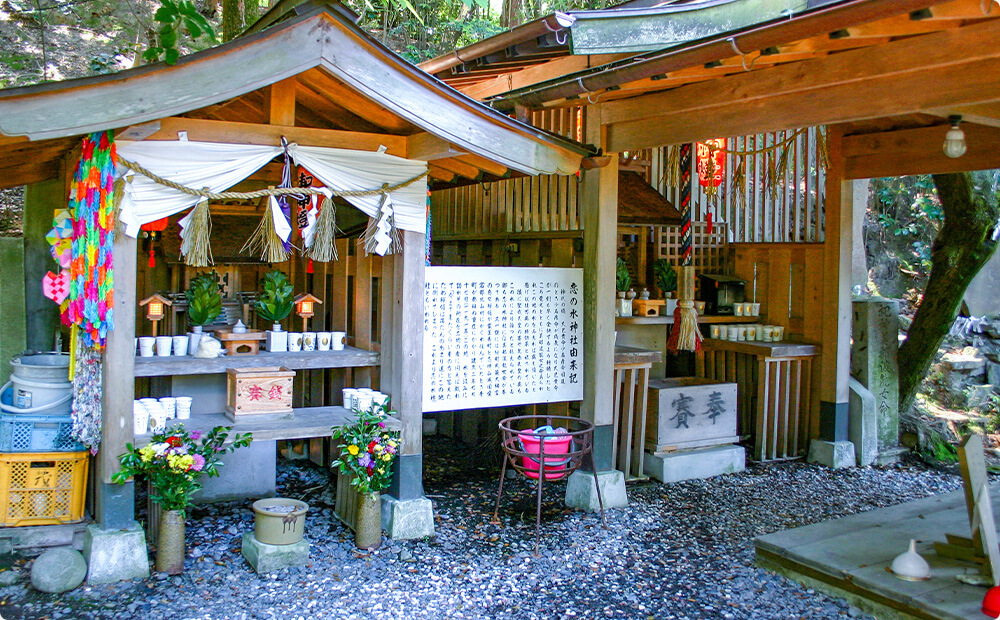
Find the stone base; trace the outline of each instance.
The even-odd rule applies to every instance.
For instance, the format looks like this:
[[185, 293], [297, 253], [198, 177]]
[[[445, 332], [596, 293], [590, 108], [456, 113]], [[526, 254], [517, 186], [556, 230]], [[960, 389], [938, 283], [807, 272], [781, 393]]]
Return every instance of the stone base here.
[[273, 545], [259, 542], [252, 532], [247, 532], [242, 535], [242, 554], [255, 571], [259, 574], [274, 573], [284, 568], [304, 565], [309, 561], [310, 543], [304, 539], [296, 543], [288, 545]]
[[856, 466], [855, 449], [854, 444], [849, 441], [841, 441], [833, 442], [815, 439], [811, 441], [807, 460], [812, 463], [818, 463], [836, 469], [852, 467]]
[[134, 522], [129, 528], [122, 530], [105, 530], [94, 524], [88, 526], [84, 536], [83, 553], [88, 565], [87, 580], [88, 584], [103, 584], [139, 578], [148, 578], [150, 574], [144, 530], [139, 524]]
[[881, 466], [899, 463], [904, 455], [910, 452], [910, 449], [901, 446], [890, 448], [883, 448], [879, 453], [874, 464]]
[[[597, 512], [600, 508], [597, 492], [597, 486], [594, 482], [593, 473], [577, 470], [571, 474], [568, 480], [565, 495], [565, 503], [568, 507], [589, 512]], [[597, 473], [599, 489], [604, 509], [628, 507], [624, 473], [618, 470], [606, 470]]]
[[682, 450], [662, 455], [645, 454], [644, 473], [664, 483], [670, 483], [693, 479], [700, 479], [745, 471], [745, 448], [737, 445], [725, 445], [705, 448]]
[[387, 494], [381, 495], [382, 525], [388, 537], [397, 540], [407, 540], [433, 536], [435, 532], [434, 525], [433, 503], [425, 497], [409, 500], [399, 500]]
[[852, 376], [849, 380], [850, 393], [849, 400], [849, 427], [848, 436], [855, 447], [856, 458], [858, 466], [867, 466], [872, 464], [876, 461], [878, 454], [878, 435], [877, 402], [875, 396], [855, 379]]

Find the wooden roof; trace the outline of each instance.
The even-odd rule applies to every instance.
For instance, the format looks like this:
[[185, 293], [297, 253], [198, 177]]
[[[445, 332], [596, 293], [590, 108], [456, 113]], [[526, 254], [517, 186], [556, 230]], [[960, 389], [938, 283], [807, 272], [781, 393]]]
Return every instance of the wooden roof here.
[[681, 223], [681, 215], [674, 205], [657, 191], [638, 173], [634, 171], [619, 171], [618, 178], [618, 224], [623, 225], [633, 224], [638, 225], [676, 225]]
[[[571, 55], [519, 67], [500, 67], [490, 74], [488, 60], [478, 60], [480, 76], [436, 74], [448, 83], [504, 112], [599, 104], [609, 153], [735, 135], [743, 135], [823, 124], [838, 124], [847, 135], [844, 144], [849, 176], [857, 177], [1000, 167], [1000, 80], [1000, 5], [994, 0], [820, 0], [801, 13], [704, 37], [645, 53]], [[948, 160], [939, 154], [948, 115], [961, 114], [970, 150], [960, 159]], [[627, 11], [599, 11], [601, 20], [628, 22]], [[573, 13], [572, 33], [587, 19]], [[466, 49], [454, 53], [470, 62]]]
[[0, 187], [9, 187], [53, 178], [81, 135], [95, 130], [114, 129], [127, 139], [174, 140], [182, 130], [192, 140], [245, 143], [277, 144], [282, 136], [301, 144], [368, 150], [386, 146], [390, 154], [428, 161], [433, 181], [440, 184], [486, 181], [523, 174], [574, 173], [590, 151], [579, 144], [518, 122], [484, 106], [423, 73], [359, 30], [348, 12], [337, 6], [307, 3], [298, 7], [296, 14], [261, 31], [181, 59], [175, 66], [148, 65], [114, 74], [0, 91]]

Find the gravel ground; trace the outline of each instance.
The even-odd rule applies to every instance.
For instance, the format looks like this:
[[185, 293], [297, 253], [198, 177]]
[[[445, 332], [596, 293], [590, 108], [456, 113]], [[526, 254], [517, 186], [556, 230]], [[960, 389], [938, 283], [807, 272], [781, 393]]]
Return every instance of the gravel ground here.
[[437, 535], [431, 539], [387, 543], [372, 553], [356, 551], [349, 532], [333, 517], [327, 472], [306, 462], [279, 461], [279, 491], [311, 503], [306, 536], [313, 542], [309, 566], [256, 576], [240, 555], [240, 534], [253, 528], [249, 500], [194, 508], [188, 522], [188, 555], [185, 573], [177, 578], [155, 573], [151, 578], [107, 586], [84, 587], [60, 596], [42, 594], [26, 586], [31, 559], [17, 559], [0, 583], [16, 582], [0, 589], [0, 614], [4, 618], [284, 619], [473, 618], [525, 619], [578, 618], [651, 619], [826, 619], [864, 616], [855, 608], [755, 567], [752, 539], [756, 536], [960, 488], [959, 478], [912, 461], [897, 466], [834, 471], [797, 462], [752, 466], [745, 473], [670, 485], [647, 483], [629, 487], [630, 507], [607, 512], [608, 530], [601, 529], [599, 516], [566, 510], [561, 503], [563, 484], [547, 485], [541, 557], [534, 557], [534, 495], [526, 480], [509, 482], [501, 508], [502, 526], [490, 525], [498, 473], [477, 454], [439, 437], [428, 442], [426, 492], [435, 501]]

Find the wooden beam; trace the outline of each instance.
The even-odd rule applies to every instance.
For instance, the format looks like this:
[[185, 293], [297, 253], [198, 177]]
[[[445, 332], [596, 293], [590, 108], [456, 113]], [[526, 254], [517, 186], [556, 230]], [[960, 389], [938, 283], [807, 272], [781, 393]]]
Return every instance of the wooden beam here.
[[58, 160], [41, 162], [31, 162], [24, 164], [7, 167], [0, 167], [0, 189], [4, 189], [37, 183], [59, 177], [60, 164]]
[[268, 100], [269, 124], [273, 125], [294, 126], [296, 103], [295, 96], [296, 86], [298, 82], [297, 78], [292, 77], [270, 85], [270, 95]]
[[1000, 102], [992, 102], [988, 103], [954, 107], [943, 109], [929, 110], [928, 112], [936, 116], [943, 118], [947, 118], [952, 115], [957, 114], [962, 116], [962, 120], [971, 123], [996, 127], [1000, 127]]
[[509, 174], [509, 169], [486, 158], [476, 155], [468, 154], [455, 157], [455, 160], [471, 165], [495, 176], [502, 177]]
[[462, 162], [455, 159], [441, 159], [435, 161], [435, 165], [440, 168], [453, 172], [459, 175], [470, 179], [477, 180], [482, 177], [483, 172], [474, 166]]
[[448, 183], [453, 183], [456, 179], [458, 175], [454, 173], [438, 167], [431, 163], [428, 167], [428, 172], [430, 177]]
[[552, 79], [631, 56], [631, 54], [609, 54], [605, 55], [569, 56], [551, 60], [547, 62], [531, 66], [517, 71], [513, 71], [458, 88], [462, 92], [469, 96], [479, 100]]
[[947, 125], [872, 134], [848, 136], [843, 138], [844, 166], [845, 179], [871, 178], [965, 171], [1000, 168], [1000, 128], [963, 123], [962, 128], [966, 135], [967, 152], [961, 157], [956, 159], [946, 157], [941, 150]]
[[430, 161], [453, 157], [466, 153], [446, 141], [429, 133], [423, 132], [406, 137], [406, 157], [411, 160]]
[[152, 140], [177, 140], [177, 131], [186, 131], [190, 140], [239, 144], [278, 145], [283, 135], [289, 141], [304, 145], [371, 151], [377, 151], [381, 145], [386, 145], [388, 154], [406, 157], [406, 138], [392, 135], [367, 133], [248, 123], [170, 117], [161, 119], [161, 129], [147, 139]]
[[693, 141], [717, 135], [743, 135], [783, 129], [910, 113], [928, 109], [1000, 101], [1000, 86], [994, 78], [1000, 71], [1000, 46], [994, 45], [1000, 36], [1000, 19], [976, 25], [897, 41], [881, 46], [876, 52], [866, 48], [846, 51], [832, 56], [755, 71], [607, 104], [609, 149], [616, 151]]

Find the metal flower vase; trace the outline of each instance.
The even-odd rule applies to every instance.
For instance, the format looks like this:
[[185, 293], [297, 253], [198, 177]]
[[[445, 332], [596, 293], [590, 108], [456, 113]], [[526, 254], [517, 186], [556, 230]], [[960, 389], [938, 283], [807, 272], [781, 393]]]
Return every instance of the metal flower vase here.
[[357, 498], [357, 506], [355, 518], [355, 544], [358, 548], [372, 550], [378, 548], [382, 542], [381, 501], [379, 493], [374, 492], [370, 493], [358, 493]]
[[184, 512], [180, 510], [164, 510], [160, 518], [157, 540], [156, 571], [174, 575], [183, 573], [185, 554], [185, 519]]

